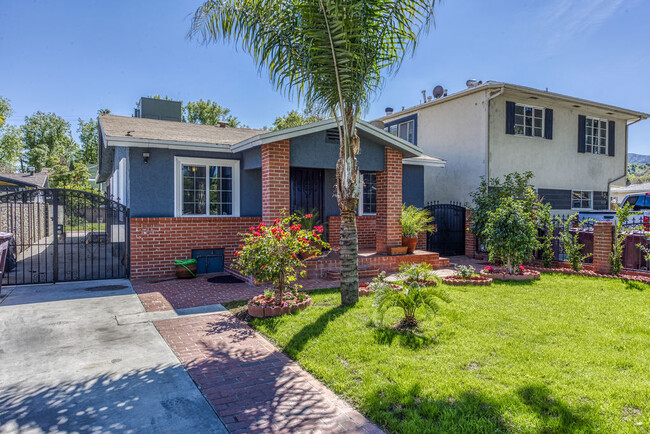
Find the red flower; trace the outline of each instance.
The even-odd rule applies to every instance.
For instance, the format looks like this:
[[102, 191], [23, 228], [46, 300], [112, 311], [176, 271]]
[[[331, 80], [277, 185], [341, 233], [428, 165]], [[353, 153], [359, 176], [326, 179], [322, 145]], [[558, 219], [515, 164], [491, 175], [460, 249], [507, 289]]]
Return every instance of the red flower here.
[[235, 251], [234, 254], [234, 256], [239, 256], [240, 254], [240, 252], [239, 251]]
[[257, 229], [253, 226], [252, 226], [249, 228], [250, 232], [253, 232]]
[[257, 231], [253, 233], [253, 236], [257, 237], [261, 236], [261, 233], [258, 231]]
[[293, 255], [292, 253], [292, 258], [296, 259], [297, 257], [298, 256], [294, 253]]
[[315, 226], [314, 228], [315, 232], [319, 233], [323, 233], [324, 229], [323, 226]]
[[273, 223], [275, 225], [279, 224], [280, 223], [280, 219], [275, 219]]
[[313, 217], [312, 214], [308, 214], [304, 216], [306, 219], [311, 219]]

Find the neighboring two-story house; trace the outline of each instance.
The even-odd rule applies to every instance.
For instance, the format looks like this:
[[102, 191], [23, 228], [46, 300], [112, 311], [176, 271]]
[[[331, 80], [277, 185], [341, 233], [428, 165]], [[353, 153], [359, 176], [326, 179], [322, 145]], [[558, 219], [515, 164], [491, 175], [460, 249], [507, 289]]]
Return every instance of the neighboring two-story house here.
[[501, 82], [489, 82], [482, 84], [470, 81], [467, 89], [394, 113], [387, 109], [387, 115], [381, 118], [386, 130], [416, 145], [424, 151], [447, 161], [446, 168], [433, 170], [425, 168], [424, 201], [455, 201], [471, 203], [470, 193], [476, 190], [482, 177], [490, 178], [501, 177], [512, 172], [532, 171], [534, 175], [533, 183], [542, 197], [558, 212], [609, 208], [610, 187], [625, 184], [627, 160], [627, 131], [629, 126], [650, 116], [644, 113], [549, 92]]

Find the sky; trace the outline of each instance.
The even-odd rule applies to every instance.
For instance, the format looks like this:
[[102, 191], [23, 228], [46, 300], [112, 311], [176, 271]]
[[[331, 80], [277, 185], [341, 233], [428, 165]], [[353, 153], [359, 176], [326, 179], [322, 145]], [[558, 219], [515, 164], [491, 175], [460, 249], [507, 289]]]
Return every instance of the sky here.
[[[220, 44], [203, 45], [199, 41], [187, 39], [192, 14], [202, 2], [197, 0], [78, 0], [0, 0], [0, 95], [10, 99], [14, 112], [8, 123], [21, 124], [25, 116], [37, 111], [54, 112], [76, 126], [77, 119], [95, 117], [98, 109], [107, 108], [115, 114], [130, 116], [139, 97], [158, 94], [185, 101], [209, 98], [228, 108], [246, 125], [256, 128], [270, 126], [276, 117], [300, 106], [277, 92], [264, 73], [258, 71], [249, 55], [232, 46]], [[542, 1], [508, 0], [445, 0], [436, 4], [435, 25], [421, 42], [414, 56], [407, 56], [397, 74], [386, 78], [382, 88], [372, 101], [365, 118], [369, 120], [382, 116], [385, 107], [409, 107], [419, 103], [423, 88], [430, 95], [434, 86], [440, 84], [451, 93], [464, 89], [468, 78], [509, 82], [650, 113], [650, 0], [552, 0]], [[629, 127], [629, 152], [650, 154], [650, 119]]]

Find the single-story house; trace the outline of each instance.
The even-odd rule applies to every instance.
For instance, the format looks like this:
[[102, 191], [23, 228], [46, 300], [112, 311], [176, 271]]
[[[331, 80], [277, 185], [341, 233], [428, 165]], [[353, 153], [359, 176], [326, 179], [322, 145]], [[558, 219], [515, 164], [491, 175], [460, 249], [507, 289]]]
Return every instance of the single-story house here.
[[[114, 199], [130, 208], [131, 277], [136, 278], [173, 274], [173, 261], [204, 253], [220, 257], [217, 269], [229, 264], [240, 241], [239, 234], [261, 221], [270, 223], [285, 212], [316, 209], [328, 228], [329, 243], [337, 247], [340, 227], [339, 210], [334, 196], [335, 169], [339, 151], [338, 129], [334, 120], [326, 120], [299, 127], [276, 131], [203, 125], [150, 118], [155, 116], [140, 112], [138, 117], [99, 115], [99, 162], [97, 182], [106, 185]], [[364, 183], [357, 221], [360, 248], [385, 252], [387, 247], [401, 245], [401, 232], [398, 220], [402, 203], [424, 206], [424, 167], [444, 167], [445, 161], [423, 154], [419, 147], [361, 120], [358, 125], [361, 147], [358, 162]]]
[[50, 169], [44, 167], [42, 171], [37, 173], [32, 170], [26, 173], [0, 173], [0, 193], [19, 191], [28, 189], [47, 188], [49, 187], [49, 183]]

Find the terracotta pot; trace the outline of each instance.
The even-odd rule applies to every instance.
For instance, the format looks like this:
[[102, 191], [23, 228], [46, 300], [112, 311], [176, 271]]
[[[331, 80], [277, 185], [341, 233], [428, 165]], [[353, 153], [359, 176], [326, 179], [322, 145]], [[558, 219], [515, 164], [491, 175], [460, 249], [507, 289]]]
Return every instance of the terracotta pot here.
[[406, 246], [407, 248], [407, 253], [409, 254], [413, 253], [416, 247], [418, 241], [418, 237], [417, 236], [413, 237], [404, 237], [403, 235], [402, 240], [402, 246]]

